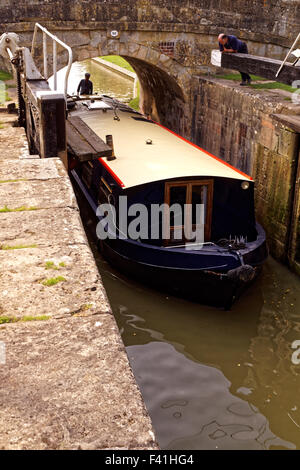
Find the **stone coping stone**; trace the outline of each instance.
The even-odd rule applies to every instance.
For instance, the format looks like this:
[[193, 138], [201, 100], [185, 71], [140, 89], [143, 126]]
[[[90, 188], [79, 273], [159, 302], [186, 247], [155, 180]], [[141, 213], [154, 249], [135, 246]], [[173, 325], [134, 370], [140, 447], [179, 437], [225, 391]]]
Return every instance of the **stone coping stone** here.
[[[14, 159], [18, 160], [20, 158], [29, 157], [28, 145], [24, 128], [18, 127], [7, 127], [9, 128], [0, 129], [0, 161], [10, 160]], [[2, 121], [2, 115], [0, 120]]]
[[65, 207], [42, 209], [38, 211], [5, 212], [0, 214], [0, 249], [5, 248], [23, 245], [36, 245], [37, 247], [50, 246], [55, 247], [55, 246], [79, 244], [88, 244], [82, 224], [78, 209]]
[[25, 206], [28, 209], [36, 209], [58, 207], [77, 207], [76, 199], [72, 189], [70, 181], [66, 178], [56, 179], [51, 179], [51, 185], [49, 180], [38, 180], [22, 181], [0, 184], [0, 211], [6, 206], [10, 209], [17, 209]]
[[67, 177], [63, 169], [63, 164], [60, 160], [55, 158], [55, 159], [17, 160], [6, 160], [1, 162], [0, 171], [0, 184], [3, 182], [7, 182], [19, 180], [47, 180], [62, 177]]
[[75, 245], [69, 246], [57, 246], [4, 250], [0, 250], [0, 316], [16, 319], [27, 316], [34, 317], [44, 316], [59, 317], [77, 315], [87, 315], [110, 312], [110, 306], [97, 268], [91, 251], [88, 245]]
[[80, 318], [70, 318], [57, 320], [22, 322], [0, 326], [0, 340], [6, 344], [6, 363], [0, 366], [0, 382], [5, 385], [0, 390], [0, 449], [19, 449], [23, 450], [40, 449], [103, 449], [157, 449], [150, 419], [144, 406], [140, 392], [135, 382], [114, 318], [110, 313]]

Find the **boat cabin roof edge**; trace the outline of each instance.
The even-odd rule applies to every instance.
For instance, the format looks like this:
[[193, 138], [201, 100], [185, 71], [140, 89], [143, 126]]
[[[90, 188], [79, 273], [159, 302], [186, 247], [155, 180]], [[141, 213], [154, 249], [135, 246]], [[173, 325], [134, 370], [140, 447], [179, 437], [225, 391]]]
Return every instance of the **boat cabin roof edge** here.
[[243, 172], [158, 123], [145, 119], [142, 115], [135, 112], [118, 110], [119, 120], [114, 119], [114, 110], [101, 111], [84, 109], [73, 113], [78, 116], [105, 142], [107, 135], [113, 135], [114, 149], [116, 159], [110, 161], [103, 156], [98, 159], [123, 189], [157, 181], [168, 181], [181, 178], [221, 177], [249, 181], [253, 181], [252, 177]]

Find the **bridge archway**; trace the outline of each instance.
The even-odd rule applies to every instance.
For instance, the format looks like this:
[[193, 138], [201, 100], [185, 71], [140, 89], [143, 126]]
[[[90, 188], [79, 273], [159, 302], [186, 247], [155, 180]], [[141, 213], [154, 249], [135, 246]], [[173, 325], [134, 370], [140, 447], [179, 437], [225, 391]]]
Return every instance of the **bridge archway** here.
[[[120, 55], [131, 65], [137, 74], [141, 85], [140, 107], [142, 112], [146, 115], [186, 137], [190, 137], [189, 129], [191, 94], [192, 77], [188, 69], [167, 55], [155, 49], [129, 41], [124, 43], [114, 40], [102, 40], [95, 49], [92, 44], [84, 46], [69, 43], [63, 33], [57, 35], [71, 45], [73, 53], [73, 61], [81, 61], [99, 56], [114, 55]], [[58, 70], [64, 67], [68, 61], [65, 50], [58, 48]], [[36, 50], [35, 60], [42, 69], [42, 46], [40, 42]], [[51, 50], [49, 46], [48, 68], [49, 74], [52, 74], [52, 59]]]

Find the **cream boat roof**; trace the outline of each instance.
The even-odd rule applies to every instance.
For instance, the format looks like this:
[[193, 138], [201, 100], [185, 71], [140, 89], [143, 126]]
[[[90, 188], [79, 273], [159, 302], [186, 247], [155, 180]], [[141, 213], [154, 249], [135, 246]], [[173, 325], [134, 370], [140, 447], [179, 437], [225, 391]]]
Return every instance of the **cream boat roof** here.
[[[121, 121], [113, 120], [114, 114], [113, 110], [101, 111], [93, 110], [75, 113], [98, 135], [105, 141], [108, 134], [113, 136], [115, 154], [117, 159], [110, 161], [103, 157], [106, 166], [122, 181], [124, 189], [148, 183], [155, 181], [186, 177], [223, 177], [251, 181], [250, 177], [217, 159], [179, 137], [156, 123], [134, 120], [133, 116], [143, 118], [141, 114], [117, 111]], [[147, 139], [151, 139], [154, 144], [150, 145], [145, 144]]]

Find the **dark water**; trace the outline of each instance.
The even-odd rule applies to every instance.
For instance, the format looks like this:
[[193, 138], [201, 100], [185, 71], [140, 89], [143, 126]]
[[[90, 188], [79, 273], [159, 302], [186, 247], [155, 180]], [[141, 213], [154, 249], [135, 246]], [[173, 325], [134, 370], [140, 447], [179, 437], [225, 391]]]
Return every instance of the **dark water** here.
[[[81, 202], [82, 215], [104, 284], [123, 338], [131, 365], [153, 422], [157, 438], [162, 449], [300, 449], [300, 365], [292, 364], [292, 343], [300, 338], [300, 280], [285, 267], [270, 258], [266, 264], [262, 275], [234, 306], [230, 313], [192, 303], [162, 294], [124, 277], [100, 257], [95, 246], [95, 227], [86, 205]], [[81, 73], [91, 68], [80, 69], [74, 84]], [[114, 76], [114, 82], [120, 83], [120, 76]], [[96, 71], [92, 76], [96, 83]], [[111, 89], [102, 92], [112, 94]]]
[[189, 302], [162, 294], [127, 278], [112, 268], [97, 252], [94, 242], [94, 224], [90, 219], [87, 227], [90, 240], [103, 281], [125, 344], [130, 362], [152, 420], [160, 448], [168, 449], [300, 449], [300, 366], [293, 365], [291, 358], [294, 351], [291, 346], [294, 340], [300, 339], [300, 280], [271, 257], [266, 264], [262, 275], [258, 280], [233, 307], [231, 311], [227, 312]]

